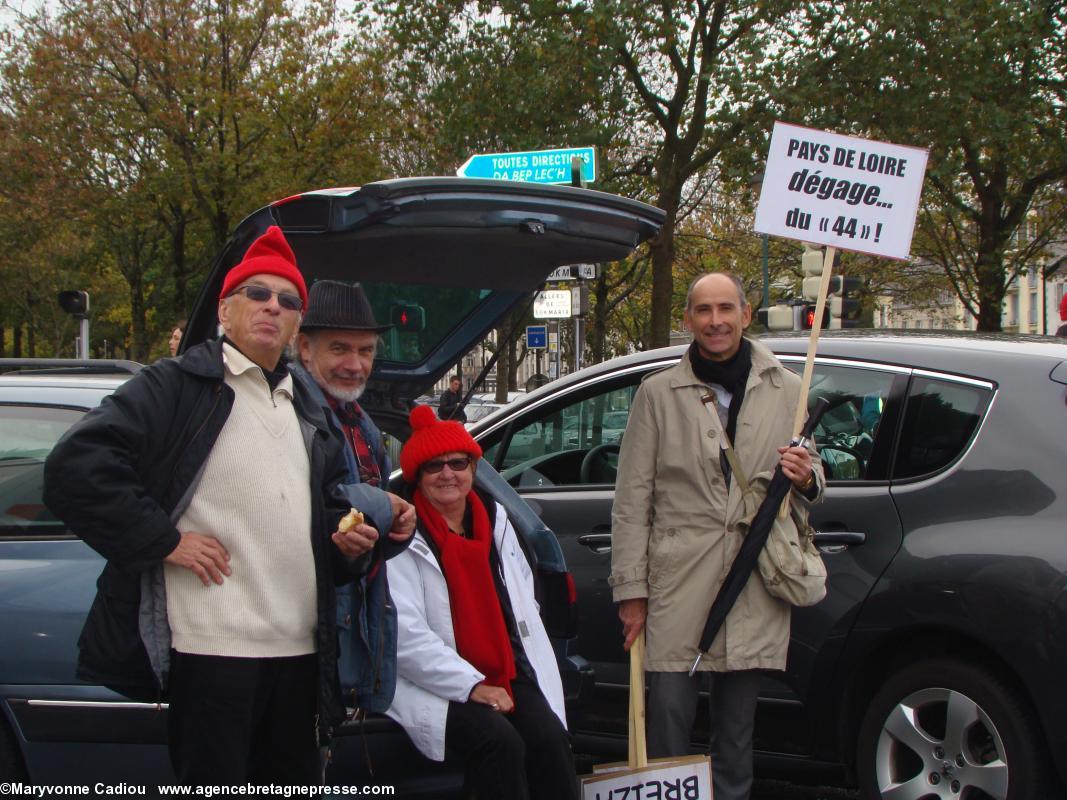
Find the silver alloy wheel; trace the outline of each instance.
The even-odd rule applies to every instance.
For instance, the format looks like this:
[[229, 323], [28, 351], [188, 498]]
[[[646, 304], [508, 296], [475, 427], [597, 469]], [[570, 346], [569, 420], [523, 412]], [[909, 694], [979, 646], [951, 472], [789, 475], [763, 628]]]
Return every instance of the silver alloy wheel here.
[[986, 712], [970, 698], [959, 692], [942, 688], [928, 688], [911, 693], [895, 706], [884, 722], [877, 746], [875, 765], [876, 777], [882, 800], [926, 800], [933, 797], [957, 800], [1006, 800], [1009, 782], [1009, 768], [1002, 739]]

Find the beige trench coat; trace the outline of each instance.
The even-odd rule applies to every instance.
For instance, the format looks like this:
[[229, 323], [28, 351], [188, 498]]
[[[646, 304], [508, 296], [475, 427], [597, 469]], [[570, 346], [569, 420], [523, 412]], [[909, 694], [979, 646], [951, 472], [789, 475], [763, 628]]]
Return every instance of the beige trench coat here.
[[[647, 377], [636, 394], [621, 447], [617, 487], [612, 517], [612, 572], [609, 580], [616, 601], [647, 596], [646, 669], [654, 671], [687, 671], [693, 663], [708, 612], [743, 538], [735, 526], [743, 514], [741, 489], [733, 480], [728, 491], [719, 463], [720, 433], [701, 399], [709, 390], [694, 374], [687, 354], [678, 365]], [[780, 457], [776, 449], [790, 441], [801, 379], [783, 366], [765, 346], [752, 341], [752, 366], [733, 444], [747, 477], [774, 470]], [[699, 668], [703, 670], [784, 669], [789, 640], [790, 606], [767, 593], [757, 570], [753, 572]], [[824, 481], [817, 454], [812, 451], [820, 499]], [[807, 503], [797, 492], [790, 492], [796, 502]]]

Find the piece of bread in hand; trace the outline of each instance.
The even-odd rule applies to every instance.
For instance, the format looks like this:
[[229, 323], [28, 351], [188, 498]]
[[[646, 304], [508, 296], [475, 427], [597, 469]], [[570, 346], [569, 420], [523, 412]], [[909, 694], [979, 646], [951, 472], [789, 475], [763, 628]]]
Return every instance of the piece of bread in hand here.
[[363, 524], [365, 519], [363, 513], [351, 507], [350, 512], [340, 519], [338, 526], [338, 530], [343, 533], [348, 531], [357, 526]]

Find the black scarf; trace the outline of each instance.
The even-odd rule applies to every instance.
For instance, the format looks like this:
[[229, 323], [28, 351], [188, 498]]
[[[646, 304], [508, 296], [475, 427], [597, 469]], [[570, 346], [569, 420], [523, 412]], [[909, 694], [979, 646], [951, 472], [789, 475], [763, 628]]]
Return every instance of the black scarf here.
[[702, 382], [720, 385], [732, 395], [728, 413], [726, 432], [731, 442], [735, 439], [737, 419], [744, 397], [746, 384], [751, 370], [751, 343], [742, 336], [739, 349], [732, 357], [723, 361], [715, 361], [702, 356], [695, 341], [690, 347], [688, 353], [694, 373]]

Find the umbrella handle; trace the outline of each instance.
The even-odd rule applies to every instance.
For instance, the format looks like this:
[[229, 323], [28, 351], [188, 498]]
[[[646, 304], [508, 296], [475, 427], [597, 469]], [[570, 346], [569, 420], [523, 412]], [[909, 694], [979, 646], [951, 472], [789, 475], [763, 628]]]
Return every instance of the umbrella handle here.
[[[797, 446], [806, 447], [813, 435], [814, 431], [825, 412], [829, 409], [830, 403], [825, 397], [821, 397], [816, 400], [799, 434], [790, 442], [790, 446]], [[778, 515], [781, 520], [786, 518], [791, 500], [791, 496], [787, 493], [779, 509]]]

